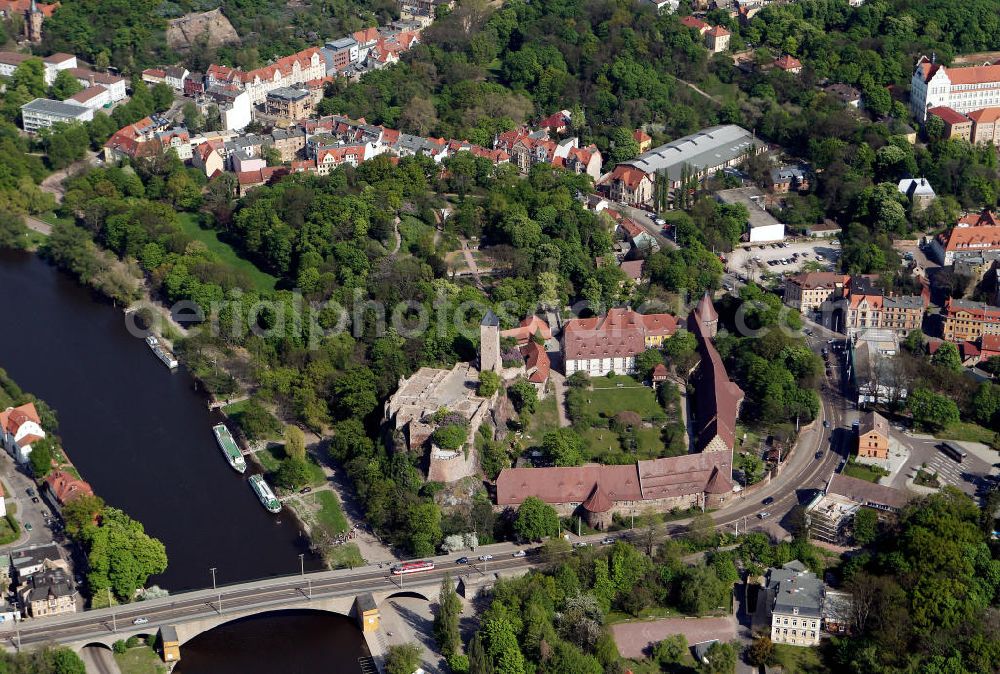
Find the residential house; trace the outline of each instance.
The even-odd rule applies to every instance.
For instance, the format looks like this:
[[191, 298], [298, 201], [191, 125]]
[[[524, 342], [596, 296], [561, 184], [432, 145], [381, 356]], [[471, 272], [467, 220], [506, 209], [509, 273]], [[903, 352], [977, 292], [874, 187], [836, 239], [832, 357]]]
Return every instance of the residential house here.
[[204, 73], [196, 72], [191, 74], [184, 80], [183, 95], [188, 97], [195, 98], [205, 93]]
[[94, 493], [91, 486], [85, 481], [64, 470], [58, 469], [49, 473], [44, 480], [44, 486], [43, 495], [47, 496], [55, 508], [60, 511], [65, 504], [82, 496], [93, 496]]
[[666, 338], [675, 333], [677, 328], [677, 319], [669, 314], [654, 314], [642, 315], [628, 309], [616, 308], [610, 310], [604, 316], [566, 321], [561, 339], [566, 376], [582, 370], [593, 376], [603, 376], [611, 372], [622, 374], [635, 372], [635, 357], [649, 348], [658, 348]]
[[0, 51], [0, 76], [8, 78], [12, 77], [19, 65], [29, 58], [36, 58], [29, 54], [14, 52]]
[[540, 395], [544, 392], [544, 388], [551, 370], [550, 359], [543, 345], [530, 340], [518, 349], [525, 360], [525, 377], [537, 388]]
[[348, 36], [339, 39], [328, 41], [321, 51], [326, 64], [326, 75], [335, 75], [352, 64], [359, 62], [359, 49], [358, 42], [352, 37]]
[[150, 68], [142, 71], [141, 78], [143, 82], [151, 86], [166, 82], [166, 73], [164, 69]]
[[936, 106], [928, 109], [927, 114], [938, 118], [943, 122], [945, 127], [944, 138], [949, 140], [958, 139], [963, 139], [971, 142], [973, 122], [966, 116], [947, 106]]
[[681, 18], [680, 22], [681, 24], [698, 32], [699, 36], [703, 36], [712, 28], [711, 25], [700, 19], [692, 15]]
[[856, 276], [851, 278], [848, 288], [844, 326], [846, 334], [851, 337], [858, 332], [868, 328], [878, 328], [891, 329], [903, 336], [907, 335], [910, 331], [921, 327], [924, 312], [929, 302], [929, 291], [926, 287], [920, 296], [907, 296], [885, 295], [883, 290], [876, 285], [877, 277], [863, 276]]
[[985, 210], [980, 213], [967, 215], [960, 219], [952, 229], [937, 236], [931, 241], [931, 251], [935, 258], [944, 266], [952, 265], [956, 259], [963, 257], [978, 257], [985, 253], [1000, 251], [1000, 219], [991, 211]]
[[266, 161], [262, 156], [252, 153], [250, 149], [246, 148], [242, 148], [229, 155], [229, 159], [233, 172], [238, 174], [241, 173], [256, 172], [266, 167]]
[[110, 92], [104, 87], [99, 85], [95, 85], [86, 88], [71, 96], [66, 101], [96, 110], [111, 103]]
[[117, 102], [127, 98], [126, 79], [106, 73], [96, 72], [88, 69], [75, 67], [67, 70], [85, 88], [96, 86], [102, 86], [108, 90], [111, 102]]
[[706, 47], [714, 54], [722, 53], [728, 50], [731, 37], [731, 32], [722, 26], [712, 26], [705, 34]]
[[782, 167], [771, 169], [770, 174], [770, 189], [776, 193], [786, 193], [790, 191], [808, 191], [810, 184], [807, 174], [801, 168], [794, 166], [782, 166]]
[[626, 217], [622, 217], [618, 222], [617, 227], [617, 234], [630, 242], [634, 250], [644, 255], [652, 254], [659, 251], [660, 246], [656, 239], [642, 226], [630, 218]]
[[563, 166], [568, 170], [578, 174], [586, 174], [592, 177], [595, 183], [600, 179], [603, 160], [602, 155], [595, 145], [591, 145], [584, 148], [570, 147], [565, 158], [563, 160]]
[[265, 110], [267, 114], [272, 115], [284, 120], [299, 120], [307, 117], [313, 112], [312, 98], [307, 90], [284, 87], [268, 92], [265, 102]]
[[758, 613], [769, 616], [771, 642], [802, 646], [819, 645], [825, 593], [825, 585], [797, 559], [777, 568], [768, 569], [764, 586], [757, 594]]
[[901, 179], [898, 184], [898, 191], [906, 197], [912, 205], [912, 209], [915, 213], [923, 210], [933, 202], [936, 197], [935, 193], [929, 182], [922, 178]]
[[194, 149], [192, 159], [192, 165], [202, 170], [207, 177], [211, 178], [225, 170], [225, 161], [222, 151], [223, 145], [222, 141], [215, 140], [203, 143], [199, 145]]
[[18, 584], [23, 584], [33, 575], [47, 569], [59, 569], [68, 570], [68, 563], [64, 560], [59, 546], [53, 543], [49, 543], [13, 551], [10, 556], [10, 565], [12, 579]]
[[861, 415], [858, 433], [858, 457], [869, 458], [884, 460], [888, 460], [890, 430], [888, 421], [877, 412], [872, 411]]
[[304, 129], [296, 126], [284, 129], [278, 128], [273, 129], [270, 135], [271, 143], [269, 145], [279, 152], [283, 163], [289, 162], [297, 158], [303, 153], [306, 142], [306, 133]]
[[74, 69], [78, 67], [76, 56], [68, 53], [55, 53], [43, 58], [45, 83], [49, 86], [53, 84], [59, 71], [70, 69]]
[[16, 407], [9, 407], [0, 413], [0, 437], [7, 452], [16, 459], [19, 464], [26, 464], [32, 450], [32, 444], [45, 438], [46, 434], [41, 425], [41, 420], [33, 403], [30, 402]]
[[968, 117], [972, 122], [972, 129], [970, 139], [972, 143], [985, 145], [991, 143], [995, 146], [1000, 145], [1000, 105], [988, 108], [976, 110], [968, 113]]
[[34, 574], [25, 585], [18, 589], [19, 597], [27, 615], [36, 618], [77, 612], [77, 592], [69, 575], [61, 569], [53, 569]]
[[[205, 92], [207, 100], [213, 102], [219, 109], [222, 119], [223, 129], [238, 131], [247, 127], [253, 119], [253, 101], [249, 92], [238, 87], [212, 84], [207, 87]], [[272, 87], [269, 91], [280, 87]]]
[[518, 327], [501, 331], [500, 334], [501, 338], [511, 338], [516, 340], [518, 346], [522, 346], [533, 340], [534, 338], [539, 337], [544, 341], [552, 340], [552, 332], [550, 327], [546, 321], [533, 314], [519, 323]]
[[946, 302], [942, 312], [944, 317], [943, 330], [943, 338], [948, 341], [956, 342], [965, 341], [974, 341], [985, 335], [1000, 335], [1000, 306], [995, 306], [980, 302], [950, 298]]
[[634, 130], [633, 137], [637, 144], [640, 153], [646, 152], [650, 149], [652, 141], [652, 137], [641, 128]]
[[676, 13], [680, 4], [680, 0], [643, 0], [644, 3], [651, 5], [655, 8], [658, 13], [663, 14], [669, 14]]
[[172, 66], [165, 69], [165, 83], [176, 91], [183, 92], [185, 88], [185, 82], [191, 74], [187, 69], [181, 66]]
[[807, 316], [813, 312], [821, 309], [826, 302], [836, 303], [846, 297], [850, 276], [833, 272], [808, 272], [789, 277], [786, 281], [784, 300], [787, 305]]
[[845, 105], [851, 107], [860, 109], [862, 107], [861, 102], [861, 92], [853, 87], [842, 83], [835, 83], [824, 88], [825, 93], [835, 98]]
[[910, 100], [911, 111], [918, 121], [924, 122], [928, 109], [942, 106], [949, 107], [960, 113], [967, 114], [984, 108], [1000, 106], [1000, 64], [949, 68], [923, 55], [917, 62], [911, 81]]
[[645, 263], [645, 259], [639, 259], [635, 260], [624, 260], [619, 264], [619, 268], [625, 273], [626, 277], [635, 283], [639, 283], [642, 279], [644, 271]]
[[[103, 148], [105, 161], [112, 163], [120, 161], [126, 157], [134, 158], [154, 156], [162, 152], [164, 147], [157, 133], [167, 130], [170, 121], [155, 115], [143, 119], [120, 129], [104, 144]], [[163, 137], [173, 146], [190, 145], [190, 139], [186, 130], [179, 127], [174, 129]], [[187, 154], [190, 149], [183, 152]]]
[[569, 131], [572, 115], [569, 110], [561, 110], [541, 120], [537, 128], [546, 130], [549, 134], [560, 135]]
[[609, 195], [612, 201], [635, 207], [642, 206], [652, 201], [653, 193], [653, 182], [647, 173], [638, 168], [625, 164], [619, 164], [613, 171], [608, 180], [610, 188]]
[[94, 109], [77, 103], [73, 101], [58, 101], [49, 99], [37, 98], [21, 106], [22, 128], [29, 133], [34, 133], [43, 128], [47, 128], [57, 123], [87, 122], [93, 119]]
[[784, 54], [775, 60], [773, 64], [774, 68], [792, 74], [799, 74], [802, 70], [802, 63], [796, 58], [788, 54]]

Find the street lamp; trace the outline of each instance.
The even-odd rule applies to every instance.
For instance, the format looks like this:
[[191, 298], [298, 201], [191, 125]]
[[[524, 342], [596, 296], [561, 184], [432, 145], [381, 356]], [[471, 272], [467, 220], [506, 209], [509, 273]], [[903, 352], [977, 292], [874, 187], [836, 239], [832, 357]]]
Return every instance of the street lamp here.
[[116, 621], [116, 617], [115, 612], [113, 608], [112, 599], [110, 589], [110, 587], [107, 588], [108, 595], [109, 607], [111, 608], [112, 614], [113, 628], [113, 632], [117, 631]]
[[216, 591], [218, 595], [218, 609], [220, 616], [222, 613], [222, 603], [221, 592], [217, 591], [216, 578], [216, 567], [211, 567], [210, 570], [212, 577], [213, 591]]
[[298, 556], [300, 560], [300, 572], [303, 577], [304, 577], [304, 553], [300, 553]]

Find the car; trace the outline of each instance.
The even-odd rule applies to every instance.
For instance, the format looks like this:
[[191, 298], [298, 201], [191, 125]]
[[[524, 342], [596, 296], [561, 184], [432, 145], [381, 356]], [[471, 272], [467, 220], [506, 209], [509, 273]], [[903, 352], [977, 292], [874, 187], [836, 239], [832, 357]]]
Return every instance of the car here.
[[468, 564], [470, 560], [469, 559], [468, 557], [464, 556], [462, 557], [461, 557], [456, 560], [456, 564]]
[[33, 497], [37, 495], [34, 489], [30, 487], [26, 489], [26, 492], [29, 497]]
[[661, 227], [667, 224], [666, 222], [667, 221], [662, 218], [656, 218], [654, 221], [656, 225], [661, 226]]
[[519, 550], [512, 553], [512, 557], [517, 558], [519, 558], [526, 557], [527, 553], [523, 550]]
[[759, 513], [758, 513], [757, 517], [762, 520], [766, 519], [770, 516], [770, 512], [764, 511]]
[[483, 562], [491, 560], [494, 558], [493, 555], [489, 554], [484, 554], [478, 557], [479, 561], [483, 561]]
[[33, 527], [31, 523], [30, 522], [26, 522], [24, 525], [25, 530], [30, 531], [28, 532], [32, 531]]
[[611, 537], [607, 537], [603, 539], [602, 538], [601, 544], [604, 545], [610, 545], [614, 544], [615, 540], [615, 538]]
[[133, 620], [133, 625], [141, 625], [149, 623], [149, 619], [144, 617], [139, 617]]
[[578, 541], [573, 544], [574, 549], [575, 548], [584, 548], [589, 546], [588, 542]]
[[763, 499], [762, 504], [765, 505], [769, 505], [773, 503], [775, 498], [771, 497], [766, 497], [768, 498]]
[[813, 331], [811, 329], [807, 328], [803, 330], [803, 333], [808, 336], [812, 336], [813, 335]]
[[823, 455], [823, 452], [821, 451], [817, 451], [815, 454], [815, 459], [822, 459]]
[[39, 498], [36, 496], [35, 496], [31, 498], [32, 503], [39, 503]]
[[299, 492], [300, 494], [304, 494], [308, 493], [312, 491], [312, 487], [307, 486], [302, 488]]
[[830, 426], [830, 424], [828, 420], [824, 420], [823, 423], [823, 427], [825, 428], [829, 428]]

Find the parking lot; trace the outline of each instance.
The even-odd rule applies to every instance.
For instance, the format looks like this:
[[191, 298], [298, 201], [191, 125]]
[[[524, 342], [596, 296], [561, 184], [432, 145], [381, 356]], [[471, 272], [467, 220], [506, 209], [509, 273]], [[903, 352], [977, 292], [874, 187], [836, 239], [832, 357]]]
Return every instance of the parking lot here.
[[950, 485], [972, 496], [976, 494], [977, 488], [984, 476], [997, 473], [997, 469], [988, 460], [992, 450], [977, 450], [975, 443], [960, 443], [967, 451], [967, 455], [961, 464], [945, 455], [939, 448], [941, 440], [924, 436], [894, 431], [893, 435], [909, 452], [909, 456], [900, 471], [891, 477], [890, 486], [901, 489], [905, 488], [908, 479], [912, 479], [925, 463], [924, 472], [935, 474], [942, 485]]
[[729, 254], [727, 262], [727, 271], [748, 278], [760, 279], [766, 272], [773, 275], [785, 275], [799, 271], [809, 262], [818, 262], [824, 270], [833, 270], [840, 255], [839, 240], [824, 238], [764, 244], [748, 244], [736, 249]]

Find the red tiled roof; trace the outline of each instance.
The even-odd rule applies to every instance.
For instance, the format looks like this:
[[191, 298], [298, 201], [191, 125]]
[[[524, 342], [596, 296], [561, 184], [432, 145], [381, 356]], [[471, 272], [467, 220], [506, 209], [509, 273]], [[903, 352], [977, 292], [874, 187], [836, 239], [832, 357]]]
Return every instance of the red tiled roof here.
[[28, 434], [23, 437], [17, 441], [17, 445], [22, 448], [27, 447], [34, 443], [43, 439], [43, 436], [38, 435], [34, 434]]
[[517, 328], [510, 329], [501, 331], [501, 337], [511, 337], [521, 342], [530, 341], [535, 334], [540, 332], [543, 339], [547, 340], [552, 338], [552, 334], [551, 329], [547, 322], [535, 315], [533, 315], [522, 320]]
[[528, 343], [521, 347], [521, 352], [525, 359], [525, 364], [526, 370], [530, 372], [528, 379], [533, 383], [544, 383], [548, 378], [551, 367], [549, 357], [543, 346], [533, 341], [529, 341]]
[[731, 454], [727, 452], [702, 452], [679, 456], [642, 461], [637, 464], [643, 499], [647, 500], [687, 495], [705, 491], [712, 476], [717, 471], [725, 475], [731, 474]]
[[582, 504], [583, 508], [588, 511], [594, 513], [601, 513], [606, 512], [612, 508], [613, 503], [606, 493], [605, 494], [601, 488], [599, 480], [594, 486], [592, 493]]
[[952, 298], [947, 298], [944, 308], [946, 317], [952, 317], [961, 312], [966, 314], [973, 320], [984, 322], [993, 322], [1000, 321], [1000, 307], [989, 305], [984, 303], [968, 301], [960, 301], [960, 304]]
[[933, 115], [941, 119], [946, 123], [952, 125], [966, 123], [970, 121], [966, 116], [956, 111], [952, 108], [947, 106], [936, 106], [928, 110], [928, 114]]
[[692, 28], [700, 30], [708, 28], [709, 24], [693, 16], [684, 16], [681, 20], [682, 25]]
[[620, 164], [615, 168], [610, 177], [610, 181], [621, 181], [631, 189], [637, 188], [644, 179], [649, 179], [646, 173], [630, 165]]
[[1000, 334], [983, 334], [980, 338], [980, 342], [979, 346], [981, 355], [985, 359], [993, 357], [1000, 356]]
[[637, 355], [645, 350], [645, 335], [670, 335], [676, 332], [677, 324], [675, 317], [668, 314], [658, 314], [642, 315], [627, 309], [616, 308], [610, 310], [605, 316], [583, 319], [572, 319], [566, 323], [563, 335], [564, 350], [566, 360], [613, 357], [627, 357]]
[[646, 260], [633, 260], [631, 261], [623, 261], [620, 265], [621, 270], [633, 281], [639, 281], [642, 277], [645, 261]]
[[707, 293], [690, 316], [689, 324], [698, 338], [702, 358], [696, 376], [695, 388], [697, 400], [698, 419], [695, 427], [696, 437], [696, 447], [700, 452], [718, 435], [730, 449], [735, 445], [736, 423], [740, 405], [744, 398], [744, 393], [736, 383], [730, 380], [721, 358], [710, 337], [705, 331], [703, 323], [718, 319]]
[[978, 124], [989, 124], [996, 123], [1000, 118], [1000, 107], [991, 107], [981, 109], [968, 113], [969, 119]]
[[708, 36], [715, 37], [719, 37], [728, 36], [732, 34], [725, 28], [721, 26], [713, 26], [707, 33]]
[[666, 378], [668, 375], [668, 371], [666, 367], [663, 363], [658, 363], [654, 368], [652, 375], [653, 379], [655, 380], [659, 378]]
[[807, 272], [792, 277], [788, 280], [801, 288], [808, 290], [822, 288], [834, 288], [839, 285], [846, 288], [850, 278], [848, 275], [841, 274], [834, 272]]
[[986, 251], [1000, 248], [1000, 224], [996, 225], [986, 225], [955, 227], [948, 231], [937, 236], [938, 241], [946, 251], [967, 250], [971, 249]]
[[1000, 82], [1000, 65], [991, 65], [989, 66], [975, 66], [952, 68], [941, 67], [953, 85], [961, 85], [995, 83]]
[[651, 136], [641, 129], [636, 129], [633, 134], [633, 138], [639, 143], [641, 143], [652, 140]]
[[718, 316], [711, 298], [706, 291], [696, 307], [695, 312], [699, 317], [701, 321], [718, 321]]
[[777, 68], [788, 71], [802, 68], [802, 63], [796, 58], [788, 54], [784, 54], [775, 60], [774, 64]]
[[530, 468], [515, 468], [502, 470], [496, 482], [498, 505], [518, 505], [529, 496], [534, 496], [548, 503], [561, 503], [582, 502], [588, 498], [599, 480], [607, 495], [612, 501], [642, 500], [637, 465], [623, 465], [607, 466], [591, 464], [578, 467]]
[[[27, 11], [31, 5], [31, 0], [0, 0], [0, 10], [10, 16], [14, 14], [20, 15]], [[36, 3], [36, 7], [40, 10], [45, 18], [50, 18], [55, 11], [61, 4], [57, 2], [50, 4], [46, 4]]]
[[142, 71], [142, 76], [148, 76], [148, 77], [164, 79], [166, 76], [166, 72], [163, 70], [150, 68]]
[[93, 491], [90, 485], [85, 481], [78, 479], [69, 473], [61, 470], [55, 470], [48, 475], [45, 479], [46, 484], [55, 498], [60, 504], [64, 504], [73, 499], [85, 495], [93, 496]]
[[97, 97], [107, 91], [106, 87], [95, 85], [82, 90], [69, 98], [80, 103], [84, 103]]
[[4, 429], [14, 436], [23, 424], [30, 421], [40, 425], [41, 421], [33, 403], [30, 402], [23, 405], [5, 410], [0, 413], [0, 428]]

